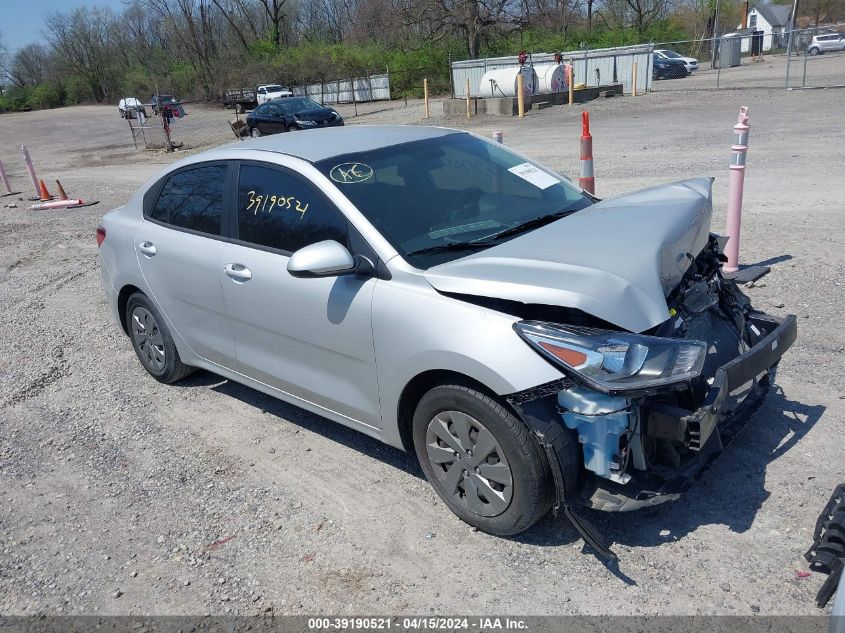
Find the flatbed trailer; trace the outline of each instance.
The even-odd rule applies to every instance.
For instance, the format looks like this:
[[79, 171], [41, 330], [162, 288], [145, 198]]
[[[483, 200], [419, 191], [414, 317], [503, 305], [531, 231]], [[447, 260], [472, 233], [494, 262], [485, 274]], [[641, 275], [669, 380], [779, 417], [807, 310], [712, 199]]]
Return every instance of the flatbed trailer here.
[[254, 109], [258, 105], [257, 98], [257, 93], [255, 89], [232, 89], [225, 92], [222, 99], [224, 107], [229, 108], [234, 108], [236, 112], [240, 114], [248, 110]]

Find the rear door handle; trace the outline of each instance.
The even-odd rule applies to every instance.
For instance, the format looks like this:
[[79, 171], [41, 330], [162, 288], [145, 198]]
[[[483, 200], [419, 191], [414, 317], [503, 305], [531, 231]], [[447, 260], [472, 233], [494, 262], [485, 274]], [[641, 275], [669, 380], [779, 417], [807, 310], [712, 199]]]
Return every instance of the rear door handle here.
[[226, 264], [224, 267], [224, 273], [236, 282], [242, 283], [251, 279], [252, 278], [252, 274], [250, 270], [241, 264]]
[[143, 241], [138, 244], [137, 248], [145, 255], [149, 257], [153, 256], [158, 252], [154, 244], [148, 241]]

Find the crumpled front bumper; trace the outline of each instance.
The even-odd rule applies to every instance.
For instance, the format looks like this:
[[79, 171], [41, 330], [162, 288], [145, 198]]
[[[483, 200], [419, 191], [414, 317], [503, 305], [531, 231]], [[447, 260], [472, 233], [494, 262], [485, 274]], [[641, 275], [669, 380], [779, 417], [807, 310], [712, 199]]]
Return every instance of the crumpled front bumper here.
[[[753, 313], [748, 316], [747, 325], [754, 344], [750, 349], [718, 369], [701, 407], [693, 411], [646, 401], [643, 405], [646, 434], [685, 444], [694, 453], [674, 470], [657, 472], [630, 470], [631, 480], [623, 485], [588, 474], [579, 490], [578, 502], [584, 506], [607, 511], [628, 511], [676, 499], [703, 471], [745, 425], [750, 417], [759, 407], [767, 392], [776, 364], [797, 338], [797, 319], [793, 314], [782, 319], [761, 313]], [[742, 391], [742, 398], [738, 400], [735, 394]]]

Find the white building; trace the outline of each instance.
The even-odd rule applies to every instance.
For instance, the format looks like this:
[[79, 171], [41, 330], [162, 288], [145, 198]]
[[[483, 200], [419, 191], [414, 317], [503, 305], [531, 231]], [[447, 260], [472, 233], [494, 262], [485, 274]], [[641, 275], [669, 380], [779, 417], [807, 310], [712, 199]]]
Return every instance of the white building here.
[[[747, 26], [750, 31], [763, 31], [762, 51], [768, 51], [774, 48], [786, 47], [787, 33], [789, 29], [792, 5], [771, 4], [760, 0], [752, 0], [749, 5], [747, 20]], [[751, 37], [742, 37], [741, 50], [745, 54], [751, 50]], [[737, 25], [737, 30], [741, 29], [741, 25]]]

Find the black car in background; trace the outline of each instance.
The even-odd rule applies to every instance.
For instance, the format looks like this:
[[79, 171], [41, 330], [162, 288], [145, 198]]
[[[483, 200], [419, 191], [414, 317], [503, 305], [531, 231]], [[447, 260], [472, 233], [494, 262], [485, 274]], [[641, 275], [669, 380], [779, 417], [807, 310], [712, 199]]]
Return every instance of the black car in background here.
[[653, 54], [653, 58], [652, 79], [669, 79], [686, 77], [690, 74], [685, 63], [680, 59], [666, 59]]
[[250, 136], [256, 137], [296, 130], [303, 130], [321, 127], [342, 126], [344, 122], [341, 116], [333, 109], [324, 107], [312, 100], [304, 97], [286, 97], [288, 98], [274, 100], [261, 104], [248, 114], [246, 121]]

